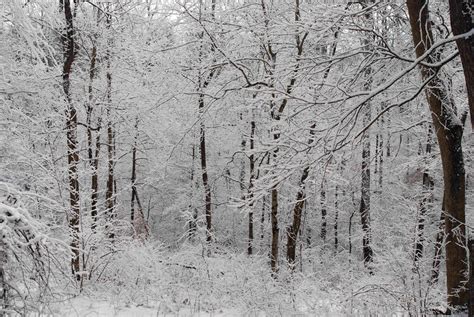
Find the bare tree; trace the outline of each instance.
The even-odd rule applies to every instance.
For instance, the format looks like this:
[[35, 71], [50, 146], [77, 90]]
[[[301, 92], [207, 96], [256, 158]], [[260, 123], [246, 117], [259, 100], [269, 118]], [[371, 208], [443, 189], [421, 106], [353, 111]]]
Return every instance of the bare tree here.
[[[445, 214], [446, 254], [446, 267], [448, 304], [455, 309], [463, 309], [467, 307], [468, 293], [466, 286], [468, 270], [467, 266], [468, 260], [466, 248], [465, 209], [465, 175], [462, 145], [463, 125], [454, 112], [454, 107], [447, 95], [445, 86], [438, 74], [439, 70], [425, 65], [420, 65], [421, 74], [424, 81], [430, 81], [430, 85], [425, 90], [427, 99], [432, 116], [433, 124], [439, 145], [443, 170], [444, 190], [444, 197], [443, 201]], [[430, 20], [427, 0], [408, 0], [407, 4], [416, 56], [420, 59], [426, 58], [429, 63], [436, 63], [438, 57], [434, 54], [427, 54], [433, 45], [433, 35]]]
[[77, 142], [77, 111], [73, 103], [70, 90], [72, 66], [76, 55], [75, 48], [75, 35], [70, 0], [63, 0], [61, 8], [64, 12], [66, 23], [66, 28], [62, 35], [63, 52], [64, 60], [62, 73], [63, 87], [67, 103], [66, 118], [66, 128], [68, 155], [67, 154], [68, 162], [69, 194], [70, 209], [68, 215], [68, 221], [71, 232], [72, 239], [70, 245], [72, 250], [71, 267], [72, 273], [78, 281], [82, 278], [79, 274], [80, 268], [80, 203], [78, 173], [78, 164], [79, 158]]

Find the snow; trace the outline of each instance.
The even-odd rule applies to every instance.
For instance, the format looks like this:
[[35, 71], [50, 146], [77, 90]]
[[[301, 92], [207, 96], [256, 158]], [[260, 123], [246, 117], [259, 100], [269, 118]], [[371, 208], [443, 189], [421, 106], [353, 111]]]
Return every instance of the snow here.
[[[165, 304], [158, 303], [156, 307], [135, 306], [131, 305], [127, 306], [119, 305], [115, 305], [107, 301], [100, 301], [85, 297], [78, 297], [56, 305], [53, 310], [53, 315], [57, 316], [72, 317], [80, 317], [84, 316], [91, 317], [140, 317], [173, 316], [212, 316], [216, 317], [225, 316], [240, 316], [243, 315], [234, 309], [222, 310], [214, 312], [196, 312], [189, 309], [182, 309], [177, 311], [172, 309]], [[258, 313], [254, 316], [266, 316], [262, 313]]]

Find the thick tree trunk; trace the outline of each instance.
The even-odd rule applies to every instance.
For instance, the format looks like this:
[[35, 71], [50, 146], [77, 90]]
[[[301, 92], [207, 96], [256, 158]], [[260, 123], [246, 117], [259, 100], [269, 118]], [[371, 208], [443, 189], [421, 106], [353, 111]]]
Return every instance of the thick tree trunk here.
[[[464, 73], [468, 96], [468, 99], [471, 117], [471, 123], [474, 128], [474, 33], [469, 37], [462, 37], [456, 41], [463, 66]], [[451, 24], [453, 35], [458, 35], [466, 33], [474, 29], [474, 0], [449, 0]]]
[[[431, 84], [426, 90], [426, 96], [431, 111], [434, 127], [439, 145], [443, 170], [444, 188], [445, 222], [446, 246], [446, 267], [448, 304], [456, 310], [461, 310], [467, 308], [468, 298], [468, 292], [466, 286], [468, 270], [467, 266], [468, 260], [466, 249], [465, 208], [465, 176], [462, 143], [463, 126], [453, 111], [453, 106], [450, 102], [442, 82], [433, 69], [421, 66], [421, 72], [423, 80], [431, 80]], [[407, 0], [408, 9], [414, 44], [417, 57], [421, 57], [431, 46], [433, 37], [431, 29], [427, 0]], [[427, 62], [436, 62], [436, 58], [432, 55], [427, 57]]]
[[70, 78], [72, 66], [75, 58], [75, 47], [73, 17], [69, 0], [63, 0], [62, 7], [65, 15], [66, 25], [66, 29], [62, 36], [63, 50], [64, 60], [62, 76], [63, 82], [63, 88], [67, 101], [66, 122], [68, 171], [69, 187], [69, 193], [70, 209], [68, 215], [68, 220], [72, 238], [70, 245], [72, 251], [71, 266], [72, 273], [78, 281], [82, 278], [78, 273], [80, 270], [80, 212], [78, 170], [78, 164], [79, 158], [77, 146], [77, 112], [72, 100], [70, 90], [71, 83]]

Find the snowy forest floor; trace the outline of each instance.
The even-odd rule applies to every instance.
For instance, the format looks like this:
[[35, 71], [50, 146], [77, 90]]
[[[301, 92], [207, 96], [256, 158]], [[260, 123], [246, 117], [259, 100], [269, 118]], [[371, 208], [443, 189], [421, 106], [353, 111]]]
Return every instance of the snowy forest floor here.
[[268, 255], [256, 255], [249, 257], [245, 254], [236, 254], [234, 250], [214, 249], [210, 257], [202, 247], [183, 245], [180, 250], [171, 251], [156, 245], [141, 245], [126, 243], [97, 266], [90, 279], [85, 281], [81, 293], [71, 284], [52, 287], [57, 294], [38, 310], [39, 316], [253, 316], [283, 316], [306, 315], [329, 316], [356, 315], [404, 315], [418, 310], [420, 306], [436, 307], [444, 299], [439, 289], [431, 287], [424, 289], [416, 274], [406, 269], [402, 260], [399, 267], [387, 266], [382, 260], [374, 264], [374, 274], [370, 274], [358, 261], [347, 261], [347, 253], [336, 254], [331, 250], [306, 250], [303, 266], [298, 266], [293, 273], [282, 263], [278, 276], [274, 278], [270, 273]]

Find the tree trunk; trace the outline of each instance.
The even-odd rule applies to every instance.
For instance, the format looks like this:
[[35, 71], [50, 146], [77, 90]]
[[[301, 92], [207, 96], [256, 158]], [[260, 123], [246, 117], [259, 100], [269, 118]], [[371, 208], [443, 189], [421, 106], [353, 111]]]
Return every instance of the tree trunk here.
[[299, 231], [301, 223], [302, 213], [305, 202], [306, 197], [305, 193], [305, 189], [306, 181], [309, 175], [309, 167], [306, 167], [304, 170], [300, 180], [300, 188], [297, 194], [296, 201], [293, 211], [293, 221], [292, 225], [288, 228], [287, 233], [287, 258], [290, 269], [294, 269], [295, 265], [296, 250], [297, 240], [297, 235]]
[[277, 185], [273, 185], [271, 192], [271, 221], [272, 229], [271, 252], [271, 268], [273, 273], [276, 273], [278, 270], [278, 264], [279, 242], [279, 235], [278, 212], [278, 192]]
[[254, 195], [253, 191], [255, 178], [255, 156], [253, 152], [255, 148], [254, 142], [256, 125], [254, 119], [252, 119], [251, 123], [250, 146], [250, 151], [251, 151], [249, 159], [250, 167], [249, 171], [250, 175], [248, 193], [248, 197], [250, 202], [249, 205], [249, 211], [248, 234], [248, 249], [247, 251], [248, 255], [252, 255], [253, 251], [254, 231], [253, 209], [254, 207], [253, 197]]
[[[434, 183], [429, 171], [425, 165], [423, 172], [422, 195], [420, 204], [418, 220], [417, 221], [415, 244], [414, 259], [414, 264], [416, 269], [419, 261], [423, 255], [424, 229], [425, 219], [428, 207], [428, 205], [432, 203], [432, 199]], [[425, 164], [427, 164], [426, 160], [431, 156], [432, 130], [429, 126], [428, 133], [428, 137], [425, 150]]]
[[[443, 170], [445, 211], [447, 215], [445, 219], [446, 249], [446, 264], [448, 304], [455, 310], [461, 310], [467, 308], [468, 298], [468, 292], [466, 286], [468, 270], [467, 263], [465, 217], [465, 176], [462, 143], [463, 126], [453, 111], [453, 106], [450, 102], [442, 81], [437, 75], [436, 70], [424, 66], [420, 66], [423, 81], [431, 80], [431, 84], [426, 90], [426, 95], [432, 116], [434, 127], [439, 145]], [[413, 39], [417, 57], [421, 57], [432, 45], [432, 33], [427, 0], [407, 0], [408, 9]], [[427, 57], [427, 62], [434, 63], [437, 58], [432, 55]]]
[[107, 160], [107, 171], [106, 194], [106, 223], [107, 221], [106, 229], [109, 239], [113, 240], [115, 236], [112, 222], [115, 217], [115, 185], [116, 183], [114, 175], [114, 151], [115, 153], [114, 144], [115, 143], [114, 136], [114, 132], [112, 118], [112, 88], [111, 57], [112, 35], [110, 34], [111, 26], [110, 4], [107, 4], [106, 23], [106, 28], [109, 32], [107, 41], [108, 45], [105, 58], [107, 71], [106, 74], [106, 98], [107, 108], [106, 112], [107, 114], [107, 151], [108, 155]]
[[135, 215], [135, 201], [138, 200], [138, 194], [136, 186], [136, 160], [137, 162], [136, 155], [137, 151], [138, 129], [138, 118], [137, 116], [135, 125], [136, 133], [134, 143], [132, 147], [132, 161], [131, 182], [131, 212], [130, 217], [132, 225], [133, 224]]
[[262, 247], [265, 246], [265, 240], [264, 242], [265, 234], [265, 216], [267, 200], [267, 196], [265, 194], [262, 198], [262, 207], [260, 221], [260, 238], [262, 246]]
[[194, 191], [195, 179], [194, 181], [195, 175], [195, 146], [193, 143], [192, 148], [192, 162], [190, 178], [191, 186], [191, 190], [189, 206], [189, 210], [191, 213], [191, 218], [189, 221], [189, 228], [188, 237], [191, 241], [193, 239], [197, 230], [197, 220], [198, 214], [197, 209], [194, 204]]
[[[361, 175], [361, 196], [359, 213], [360, 212], [363, 235], [362, 247], [364, 262], [365, 266], [370, 269], [373, 261], [373, 252], [371, 244], [372, 237], [371, 230], [370, 204], [371, 192], [371, 171], [370, 167], [371, 159], [371, 144], [369, 132], [366, 130], [362, 136], [362, 152]], [[367, 127], [371, 120], [371, 106], [368, 102], [362, 106], [366, 109], [364, 109], [363, 125]], [[366, 67], [364, 76], [365, 78], [364, 88], [369, 91], [371, 83], [372, 70], [370, 66]], [[369, 47], [374, 39], [373, 39], [371, 35], [363, 38], [363, 44], [365, 47]], [[369, 23], [373, 24], [373, 17], [369, 10], [365, 15], [365, 18]], [[361, 5], [365, 8], [370, 3], [375, 2], [372, 0], [364, 0]], [[370, 25], [371, 29], [373, 29], [373, 25]]]
[[[149, 229], [143, 213], [143, 209], [139, 198], [138, 191], [136, 184], [137, 174], [136, 170], [137, 160], [136, 156], [137, 150], [139, 132], [138, 127], [138, 118], [137, 116], [135, 125], [136, 133], [134, 144], [132, 148], [132, 168], [131, 185], [132, 189], [131, 206], [131, 220], [134, 231], [133, 236], [136, 239], [143, 241], [147, 239], [149, 235]], [[138, 208], [135, 210], [135, 201]]]
[[7, 264], [8, 260], [7, 245], [3, 239], [4, 238], [0, 238], [0, 316], [8, 316], [4, 312], [8, 311], [8, 284], [6, 278], [5, 271], [5, 267]]
[[469, 275], [469, 303], [468, 316], [474, 316], [474, 240], [470, 236], [468, 240], [469, 258], [469, 270], [470, 268]]
[[69, 190], [70, 209], [68, 215], [68, 220], [72, 238], [70, 245], [72, 251], [71, 266], [72, 273], [78, 281], [82, 278], [78, 273], [80, 270], [80, 212], [78, 170], [78, 164], [79, 158], [77, 146], [77, 112], [72, 100], [70, 90], [71, 83], [70, 78], [72, 66], [75, 58], [75, 47], [73, 17], [69, 0], [63, 0], [62, 7], [65, 15], [66, 25], [66, 29], [62, 36], [64, 61], [62, 75], [63, 82], [62, 83], [67, 102], [66, 121], [67, 147]]
[[334, 205], [335, 209], [334, 230], [334, 250], [336, 254], [338, 250], [338, 241], [339, 243], [338, 236], [338, 217], [339, 209], [338, 211], [339, 204], [339, 200], [338, 202], [339, 196], [339, 187], [337, 184], [335, 187], [335, 201]]
[[323, 180], [321, 186], [320, 196], [321, 216], [321, 226], [320, 237], [324, 246], [326, 241], [327, 233], [327, 214], [326, 195], [325, 180]]
[[[461, 59], [463, 68], [466, 86], [467, 87], [468, 99], [471, 117], [471, 123], [474, 129], [474, 34], [472, 34], [468, 37], [462, 37], [456, 41]], [[458, 35], [466, 33], [474, 29], [474, 0], [449, 0], [451, 24], [453, 35]]]
[[[363, 235], [363, 252], [364, 264], [369, 268], [373, 260], [373, 253], [371, 245], [371, 236], [370, 213], [370, 192], [371, 188], [370, 179], [370, 163], [371, 159], [370, 152], [370, 139], [368, 134], [366, 131], [362, 137], [362, 147], [361, 184], [361, 191], [360, 212]], [[364, 115], [364, 127], [371, 121], [370, 108], [366, 108], [366, 111]]]
[[[205, 193], [205, 207], [206, 229], [206, 240], [208, 243], [212, 242], [212, 211], [211, 190], [208, 178], [207, 165], [206, 147], [205, 130], [205, 125], [201, 117], [200, 132], [200, 156], [201, 162], [202, 180]], [[199, 108], [201, 115], [204, 110], [204, 95], [200, 93], [199, 100]]]
[[[378, 151], [378, 180], [379, 192], [382, 193], [383, 178], [383, 174], [384, 152], [384, 137], [383, 130], [385, 127], [385, 123], [384, 116], [382, 116], [378, 124], [380, 132], [377, 134], [378, 138], [378, 147], [377, 145]], [[383, 112], [386, 108], [386, 104], [382, 104], [381, 109]]]
[[[98, 165], [99, 161], [98, 159], [100, 152], [100, 130], [101, 120], [100, 115], [97, 124], [96, 133], [95, 152], [93, 148], [93, 137], [92, 118], [95, 107], [93, 89], [93, 83], [96, 73], [97, 49], [96, 38], [94, 38], [93, 43], [89, 73], [88, 102], [86, 109], [87, 139], [87, 148], [89, 164], [92, 172], [91, 179], [91, 215], [92, 221], [91, 228], [93, 232], [95, 232], [97, 223], [98, 185]], [[100, 10], [97, 10], [97, 21], [99, 21], [100, 15]]]

